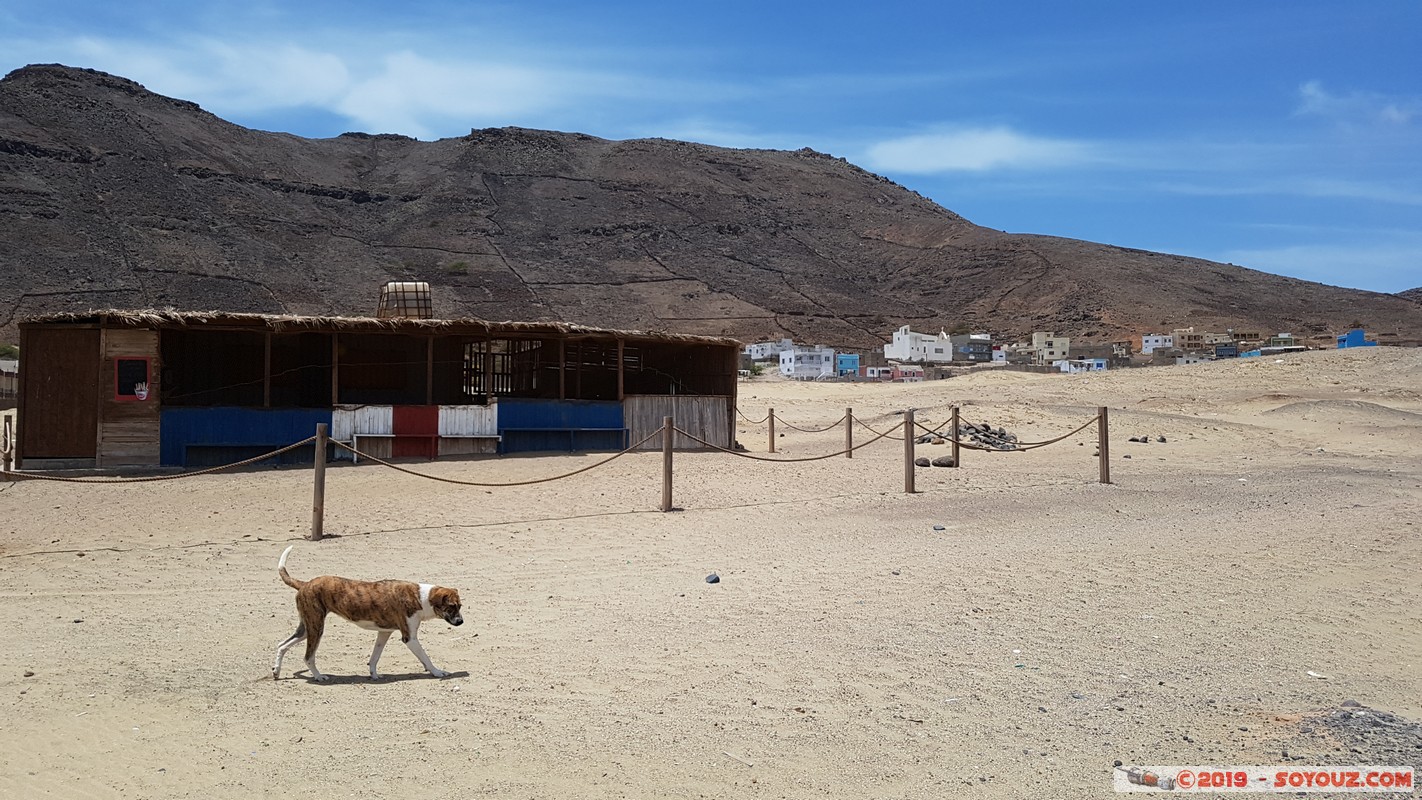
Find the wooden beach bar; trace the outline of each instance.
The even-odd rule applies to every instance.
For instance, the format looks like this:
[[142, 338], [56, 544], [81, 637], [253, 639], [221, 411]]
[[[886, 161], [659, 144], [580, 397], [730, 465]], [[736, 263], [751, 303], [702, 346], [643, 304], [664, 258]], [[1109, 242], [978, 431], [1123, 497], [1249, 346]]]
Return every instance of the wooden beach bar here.
[[[601, 329], [563, 323], [285, 315], [161, 310], [106, 310], [43, 315], [22, 320], [17, 466], [34, 469], [130, 466], [213, 466], [257, 456], [311, 436], [319, 422], [329, 424], [330, 437], [380, 459], [542, 451], [621, 450], [660, 428], [663, 416], [673, 416], [681, 428], [721, 447], [732, 447], [739, 343], [727, 338]], [[310, 461], [310, 447], [282, 455], [288, 461]], [[699, 446], [682, 436], [677, 447]]]

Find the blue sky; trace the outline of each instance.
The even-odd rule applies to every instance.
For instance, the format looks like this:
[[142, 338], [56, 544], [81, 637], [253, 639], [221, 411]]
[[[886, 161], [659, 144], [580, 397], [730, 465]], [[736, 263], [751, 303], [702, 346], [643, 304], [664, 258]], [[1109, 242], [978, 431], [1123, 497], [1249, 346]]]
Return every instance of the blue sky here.
[[1422, 4], [1419, 0], [1190, 2], [775, 2], [585, 2], [218, 2], [0, 2], [0, 72], [31, 63], [58, 62], [116, 73], [248, 127], [322, 138], [355, 129], [435, 139], [505, 125], [583, 132], [612, 139], [662, 136], [730, 147], [815, 148], [887, 176], [981, 225], [1016, 232], [1048, 234], [1206, 258], [1327, 283], [1390, 293], [1422, 285]]

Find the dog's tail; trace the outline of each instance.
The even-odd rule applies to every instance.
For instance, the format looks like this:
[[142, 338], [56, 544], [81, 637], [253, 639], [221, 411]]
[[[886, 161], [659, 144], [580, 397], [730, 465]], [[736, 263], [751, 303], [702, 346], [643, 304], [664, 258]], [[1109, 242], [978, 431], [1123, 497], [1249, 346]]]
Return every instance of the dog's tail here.
[[279, 575], [284, 583], [295, 589], [301, 589], [307, 582], [292, 578], [289, 574], [286, 568], [286, 562], [289, 554], [295, 546], [290, 544], [283, 552], [279, 560], [278, 569]]

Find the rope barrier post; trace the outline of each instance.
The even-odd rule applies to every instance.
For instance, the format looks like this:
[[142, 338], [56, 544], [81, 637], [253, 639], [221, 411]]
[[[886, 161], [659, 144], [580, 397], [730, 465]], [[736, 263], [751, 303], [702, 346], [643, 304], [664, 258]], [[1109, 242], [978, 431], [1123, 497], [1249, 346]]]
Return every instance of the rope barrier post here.
[[1098, 481], [1102, 484], [1110, 484], [1109, 449], [1108, 407], [1103, 406], [1098, 408], [1098, 446], [1100, 477]]
[[775, 413], [773, 407], [768, 409], [769, 435], [769, 443], [768, 452], [772, 453], [776, 453], [775, 432]]
[[905, 493], [915, 493], [915, 461], [914, 410], [910, 408], [904, 412], [904, 467]]
[[961, 464], [960, 457], [960, 445], [959, 441], [960, 419], [960, 411], [959, 407], [955, 405], [952, 409], [952, 413], [951, 430], [952, 434], [950, 439], [951, 443], [952, 453], [953, 467], [957, 467]]
[[13, 467], [12, 426], [11, 418], [7, 416], [4, 420], [3, 431], [3, 444], [0, 448], [4, 452], [0, 454], [3, 458], [3, 470], [8, 479]]
[[853, 458], [853, 427], [854, 421], [851, 407], [847, 407], [845, 417], [845, 442], [846, 458]]
[[661, 508], [661, 512], [671, 512], [673, 507], [672, 490], [674, 428], [673, 417], [665, 416], [663, 423], [663, 474]]
[[328, 436], [326, 423], [317, 423], [314, 447], [314, 483], [313, 512], [311, 532], [309, 539], [313, 541], [320, 541], [323, 537], [324, 495], [325, 491], [325, 472]]

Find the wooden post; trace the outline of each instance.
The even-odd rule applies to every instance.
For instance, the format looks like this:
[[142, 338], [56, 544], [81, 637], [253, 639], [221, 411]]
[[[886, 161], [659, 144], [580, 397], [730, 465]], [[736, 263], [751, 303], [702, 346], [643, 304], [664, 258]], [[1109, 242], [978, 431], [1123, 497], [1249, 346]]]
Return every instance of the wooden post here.
[[845, 418], [845, 442], [846, 458], [853, 458], [853, 420], [852, 407], [847, 407]]
[[915, 456], [914, 409], [909, 409], [904, 412], [904, 467], [905, 493], [915, 493]]
[[559, 347], [559, 377], [558, 382], [559, 400], [566, 400], [566, 338], [560, 338], [558, 343]]
[[485, 405], [490, 407], [493, 403], [494, 389], [494, 340], [491, 334], [486, 340], [486, 349], [484, 355], [483, 364], [485, 394]]
[[672, 502], [673, 448], [674, 430], [673, 417], [667, 415], [663, 420], [663, 478], [661, 508], [661, 512], [669, 512], [673, 509]]
[[775, 415], [773, 407], [768, 409], [769, 437], [769, 442], [768, 453], [776, 453], [775, 430]]
[[8, 475], [13, 469], [13, 441], [12, 420], [8, 416], [4, 418], [3, 433], [3, 442], [0, 442], [0, 455], [3, 459], [3, 471]]
[[575, 399], [585, 399], [582, 389], [582, 376], [583, 368], [585, 343], [582, 339], [577, 342], [577, 362], [574, 374], [574, 391]]
[[427, 340], [426, 357], [427, 364], [426, 385], [426, 397], [425, 401], [426, 405], [433, 405], [434, 385], [435, 338], [432, 334]]
[[959, 437], [960, 411], [959, 407], [955, 405], [952, 409], [951, 434], [951, 442], [953, 465], [955, 468], [960, 466], [960, 454]]
[[273, 335], [270, 331], [266, 331], [264, 338], [264, 362], [263, 385], [263, 408], [271, 408], [271, 381], [272, 351]]
[[310, 540], [319, 542], [323, 537], [323, 525], [326, 457], [327, 447], [327, 423], [317, 423], [316, 436], [314, 447], [314, 482], [313, 513]]
[[1099, 480], [1101, 484], [1111, 484], [1109, 461], [1109, 439], [1108, 408], [1103, 406], [1098, 408], [1098, 418], [1097, 422], [1098, 432]]
[[625, 377], [624, 370], [625, 342], [620, 337], [617, 341], [617, 397], [619, 402], [625, 401]]
[[339, 357], [338, 334], [332, 332], [331, 339], [331, 404], [334, 406], [339, 404]]

